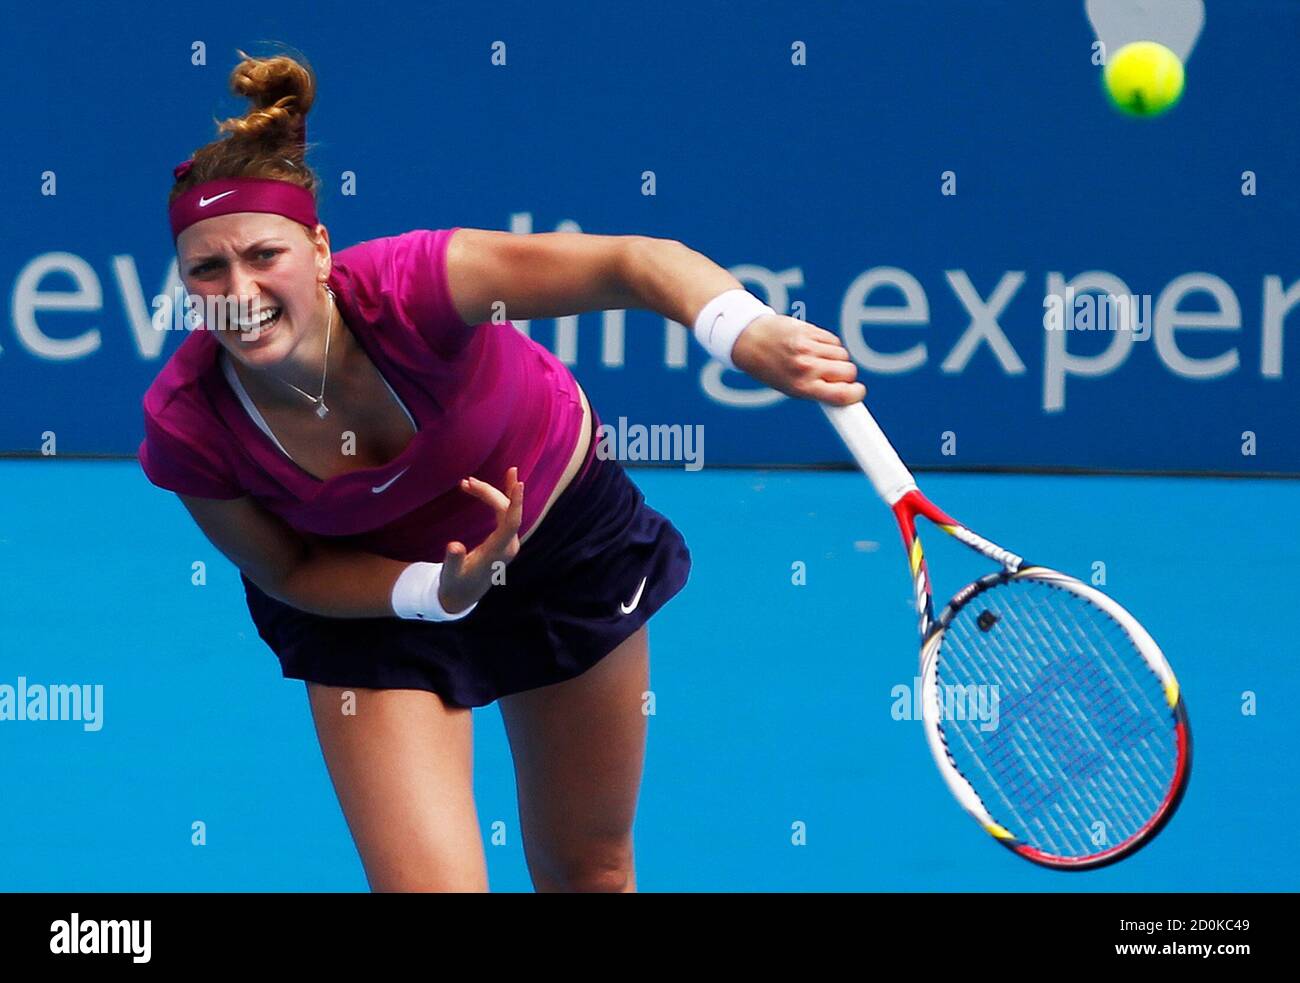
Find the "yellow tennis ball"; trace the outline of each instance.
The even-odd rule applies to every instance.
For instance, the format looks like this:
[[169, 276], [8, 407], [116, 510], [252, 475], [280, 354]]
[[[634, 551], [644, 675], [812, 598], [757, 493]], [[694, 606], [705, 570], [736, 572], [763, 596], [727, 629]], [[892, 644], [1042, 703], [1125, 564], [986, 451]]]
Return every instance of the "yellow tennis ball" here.
[[1123, 112], [1136, 116], [1154, 116], [1165, 112], [1178, 102], [1184, 87], [1184, 67], [1177, 55], [1167, 47], [1154, 41], [1138, 41], [1124, 45], [1107, 60], [1103, 75], [1105, 87], [1114, 105]]

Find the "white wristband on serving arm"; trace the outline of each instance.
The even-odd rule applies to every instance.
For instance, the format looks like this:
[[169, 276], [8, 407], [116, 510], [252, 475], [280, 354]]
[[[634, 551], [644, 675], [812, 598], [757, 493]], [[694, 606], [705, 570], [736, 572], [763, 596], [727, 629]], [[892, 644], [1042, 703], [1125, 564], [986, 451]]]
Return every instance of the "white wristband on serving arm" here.
[[476, 606], [478, 602], [455, 614], [448, 613], [443, 607], [438, 597], [443, 563], [416, 562], [407, 566], [399, 576], [393, 587], [391, 598], [393, 610], [399, 618], [410, 620], [439, 621], [456, 621], [468, 615]]
[[722, 293], [707, 303], [697, 317], [694, 326], [695, 336], [707, 351], [729, 368], [736, 368], [731, 356], [732, 350], [738, 337], [749, 324], [758, 317], [776, 313], [774, 309], [764, 303], [744, 289], [736, 288]]

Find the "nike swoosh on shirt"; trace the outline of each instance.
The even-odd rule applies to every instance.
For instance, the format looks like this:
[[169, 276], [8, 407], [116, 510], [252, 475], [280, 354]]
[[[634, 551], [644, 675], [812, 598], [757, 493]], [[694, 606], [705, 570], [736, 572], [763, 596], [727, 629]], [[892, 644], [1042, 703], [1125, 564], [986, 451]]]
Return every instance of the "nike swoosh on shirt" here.
[[372, 487], [372, 493], [378, 494], [383, 492], [404, 474], [409, 470], [409, 466], [405, 468], [389, 480], [380, 486]]
[[198, 207], [205, 207], [227, 196], [235, 193], [239, 189], [235, 189], [214, 196], [211, 198], [201, 197], [198, 203]]
[[620, 611], [624, 614], [631, 613], [638, 606], [645, 586], [648, 578], [644, 576], [631, 602], [627, 604], [620, 602]]

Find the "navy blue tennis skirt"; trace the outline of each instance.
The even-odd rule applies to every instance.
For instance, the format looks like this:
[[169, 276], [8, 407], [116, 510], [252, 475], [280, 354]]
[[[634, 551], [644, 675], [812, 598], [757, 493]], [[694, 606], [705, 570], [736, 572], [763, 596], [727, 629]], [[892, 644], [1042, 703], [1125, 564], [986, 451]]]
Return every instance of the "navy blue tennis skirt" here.
[[594, 435], [584, 468], [560, 496], [505, 571], [506, 584], [493, 586], [468, 616], [456, 622], [431, 623], [397, 618], [332, 618], [304, 612], [268, 596], [242, 574], [250, 614], [261, 638], [278, 655], [284, 677], [335, 686], [432, 690], [451, 706], [485, 706], [497, 698], [579, 676], [630, 636], [685, 585], [692, 561], [683, 536], [665, 517], [650, 508], [619, 462], [598, 457]]

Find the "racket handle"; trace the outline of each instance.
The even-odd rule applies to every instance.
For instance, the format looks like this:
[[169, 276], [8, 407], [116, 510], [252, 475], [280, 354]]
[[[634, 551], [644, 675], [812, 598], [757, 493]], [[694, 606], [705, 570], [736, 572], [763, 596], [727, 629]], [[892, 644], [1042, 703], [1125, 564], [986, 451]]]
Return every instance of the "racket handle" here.
[[891, 507], [906, 493], [917, 488], [914, 479], [877, 423], [863, 403], [841, 406], [819, 403], [860, 467], [871, 481], [878, 494]]

